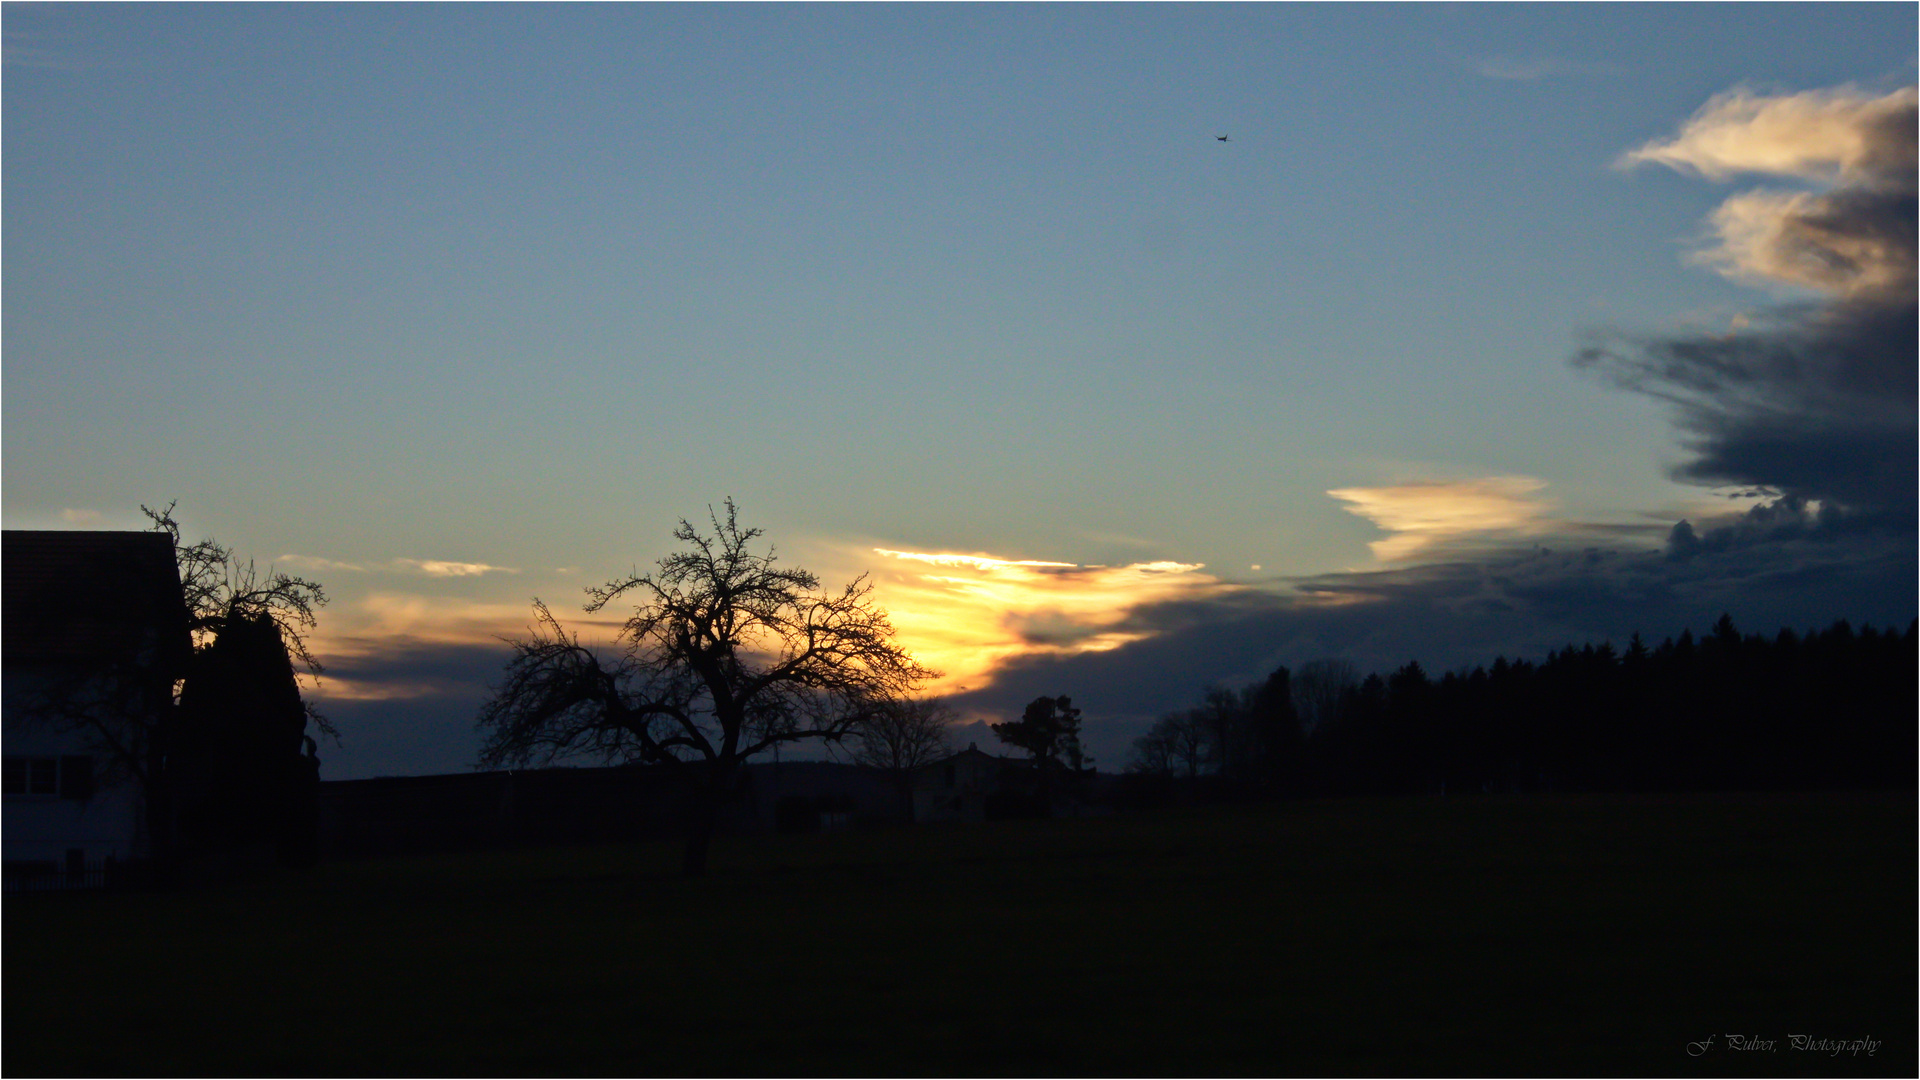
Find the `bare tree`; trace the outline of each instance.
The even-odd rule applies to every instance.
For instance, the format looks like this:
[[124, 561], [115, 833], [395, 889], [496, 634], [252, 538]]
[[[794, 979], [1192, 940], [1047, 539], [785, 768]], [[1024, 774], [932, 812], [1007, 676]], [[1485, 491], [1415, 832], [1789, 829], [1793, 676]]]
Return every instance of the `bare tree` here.
[[1175, 756], [1172, 737], [1163, 722], [1158, 722], [1146, 733], [1133, 741], [1133, 755], [1128, 765], [1128, 771], [1154, 776], [1171, 776], [1174, 770]]
[[859, 764], [895, 772], [909, 772], [947, 756], [951, 751], [949, 729], [954, 717], [953, 711], [942, 699], [908, 697], [885, 702], [856, 729], [849, 745], [850, 756]]
[[640, 601], [620, 632], [621, 652], [608, 658], [567, 633], [541, 602], [534, 600], [536, 624], [528, 640], [515, 640], [503, 683], [480, 713], [483, 765], [523, 764], [585, 753], [611, 761], [654, 762], [677, 768], [700, 767], [684, 865], [688, 874], [703, 872], [720, 805], [734, 790], [742, 762], [782, 742], [843, 740], [936, 673], [921, 666], [897, 643], [888, 617], [871, 601], [872, 586], [863, 574], [838, 593], [820, 593], [818, 577], [802, 569], [778, 567], [772, 549], [760, 555], [748, 547], [762, 532], [739, 527], [731, 498], [724, 520], [710, 510], [711, 535], [683, 519], [672, 534], [687, 548], [660, 560], [654, 573], [632, 575], [587, 589], [591, 614], [631, 594]]
[[[290, 659], [295, 660], [316, 683], [325, 670], [310, 647], [309, 634], [317, 626], [317, 609], [328, 603], [324, 588], [317, 582], [271, 569], [263, 579], [251, 559], [242, 564], [232, 550], [208, 536], [188, 545], [184, 540], [182, 529], [172, 516], [177, 499], [158, 512], [142, 504], [141, 510], [153, 523], [154, 530], [166, 533], [172, 540], [196, 653], [206, 650], [222, 628], [232, 621], [257, 621], [264, 617], [273, 622]], [[318, 730], [338, 741], [338, 731], [307, 701], [302, 701], [305, 714]]]
[[1171, 764], [1184, 766], [1188, 778], [1196, 777], [1203, 766], [1215, 757], [1213, 730], [1208, 722], [1209, 718], [1202, 709], [1196, 708], [1163, 714], [1148, 734], [1164, 740]]
[[887, 772], [893, 781], [907, 813], [911, 817], [913, 777], [918, 770], [949, 755], [951, 751], [950, 728], [955, 713], [944, 701], [936, 698], [899, 698], [886, 702], [855, 730], [847, 748], [854, 762]]

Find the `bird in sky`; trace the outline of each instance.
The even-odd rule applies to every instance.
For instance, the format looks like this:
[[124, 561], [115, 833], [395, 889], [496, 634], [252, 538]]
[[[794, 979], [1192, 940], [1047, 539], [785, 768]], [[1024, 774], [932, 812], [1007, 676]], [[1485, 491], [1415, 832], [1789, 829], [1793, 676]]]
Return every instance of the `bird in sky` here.
[[1225, 135], [1220, 135], [1215, 137], [1217, 141], [1221, 141], [1223, 142], [1230, 141], [1229, 136]]

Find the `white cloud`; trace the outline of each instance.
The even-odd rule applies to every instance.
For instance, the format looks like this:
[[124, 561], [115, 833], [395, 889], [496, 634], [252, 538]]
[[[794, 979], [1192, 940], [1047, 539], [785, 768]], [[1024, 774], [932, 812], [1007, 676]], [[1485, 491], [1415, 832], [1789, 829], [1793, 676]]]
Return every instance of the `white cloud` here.
[[1347, 503], [1346, 509], [1392, 534], [1369, 545], [1376, 558], [1388, 562], [1403, 561], [1439, 546], [1472, 537], [1529, 536], [1545, 533], [1562, 524], [1551, 515], [1549, 504], [1531, 497], [1547, 486], [1544, 481], [1524, 476], [1500, 476], [1453, 482], [1422, 482], [1378, 487], [1333, 489], [1328, 494]]
[[1076, 564], [1069, 563], [1028, 560], [1011, 561], [976, 555], [909, 553], [903, 551], [875, 548], [875, 553], [894, 559], [922, 562], [937, 566], [950, 567], [963, 567], [983, 571], [995, 571], [1013, 568], [1077, 568]]
[[1606, 74], [1615, 70], [1606, 65], [1579, 62], [1550, 57], [1528, 57], [1492, 56], [1476, 62], [1473, 69], [1481, 76], [1495, 80], [1530, 82], [1552, 77], [1571, 75]]
[[1843, 295], [1884, 295], [1905, 289], [1912, 280], [1911, 248], [1882, 230], [1831, 227], [1835, 218], [1826, 195], [1758, 191], [1732, 196], [1715, 209], [1711, 222], [1719, 244], [1696, 253], [1695, 259], [1731, 277], [1754, 282], [1772, 282]]
[[1846, 87], [1770, 97], [1739, 89], [1714, 97], [1671, 139], [1654, 141], [1621, 157], [1622, 167], [1651, 162], [1718, 180], [1747, 171], [1830, 184], [1827, 191], [1748, 191], [1725, 199], [1708, 221], [1713, 241], [1693, 257], [1729, 277], [1752, 282], [1768, 282], [1878, 302], [1911, 303], [1914, 279], [1912, 209], [1916, 163], [1916, 88], [1908, 87], [1877, 97]]
[[421, 573], [431, 577], [467, 577], [480, 576], [490, 573], [520, 573], [517, 569], [486, 564], [438, 560], [424, 560], [397, 558], [392, 561], [396, 569]]
[[298, 570], [313, 572], [365, 572], [365, 566], [314, 556], [289, 553], [279, 556], [275, 561], [276, 565], [283, 564]]
[[[534, 621], [529, 601], [473, 601], [403, 592], [377, 592], [366, 595], [346, 607], [329, 607], [315, 633], [317, 652], [356, 656], [378, 651], [393, 643], [480, 644], [496, 642], [505, 637], [525, 637]], [[623, 620], [570, 617], [565, 605], [558, 605], [558, 613], [570, 627], [595, 640], [612, 641]]]
[[1911, 127], [1911, 113], [1916, 104], [1916, 89], [1908, 86], [1878, 98], [1850, 87], [1769, 96], [1738, 88], [1712, 97], [1671, 139], [1655, 140], [1621, 157], [1623, 168], [1650, 162], [1720, 180], [1741, 173], [1763, 173], [1829, 182], [1865, 181], [1890, 172], [1905, 171], [1911, 183], [1913, 144], [1910, 129], [1903, 156], [1895, 140], [1888, 140], [1889, 127]]
[[439, 578], [476, 577], [491, 573], [519, 574], [518, 569], [481, 563], [403, 558], [392, 559], [383, 564], [368, 564], [343, 561], [317, 556], [290, 553], [279, 556], [275, 562], [308, 572], [378, 573], [416, 574]]

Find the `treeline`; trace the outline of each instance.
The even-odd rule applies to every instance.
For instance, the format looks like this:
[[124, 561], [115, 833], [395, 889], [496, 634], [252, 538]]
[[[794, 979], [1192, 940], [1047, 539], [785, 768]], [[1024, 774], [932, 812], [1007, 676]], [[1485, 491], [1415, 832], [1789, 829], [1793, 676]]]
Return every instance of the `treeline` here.
[[1606, 643], [1554, 650], [1539, 662], [1506, 659], [1433, 678], [1416, 662], [1359, 680], [1342, 662], [1315, 662], [1294, 675], [1284, 668], [1246, 690], [1210, 689], [1195, 708], [1165, 715], [1135, 744], [1130, 781], [1134, 797], [1151, 800], [1181, 791], [1228, 796], [1273, 796], [1563, 790], [1738, 790], [1912, 787], [1916, 782], [1917, 621], [1902, 632], [1838, 623], [1816, 633], [1743, 636], [1725, 615], [1700, 639], [1689, 631], [1649, 649], [1637, 634], [1622, 651]]

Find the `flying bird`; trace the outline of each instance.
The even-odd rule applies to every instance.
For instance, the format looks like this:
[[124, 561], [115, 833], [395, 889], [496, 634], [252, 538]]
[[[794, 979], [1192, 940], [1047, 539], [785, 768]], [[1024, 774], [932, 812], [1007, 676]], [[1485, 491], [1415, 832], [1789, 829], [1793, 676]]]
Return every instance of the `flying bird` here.
[[1217, 141], [1221, 141], [1223, 142], [1230, 141], [1229, 136], [1225, 135], [1220, 135], [1215, 137]]

